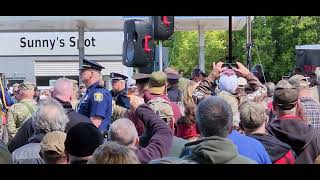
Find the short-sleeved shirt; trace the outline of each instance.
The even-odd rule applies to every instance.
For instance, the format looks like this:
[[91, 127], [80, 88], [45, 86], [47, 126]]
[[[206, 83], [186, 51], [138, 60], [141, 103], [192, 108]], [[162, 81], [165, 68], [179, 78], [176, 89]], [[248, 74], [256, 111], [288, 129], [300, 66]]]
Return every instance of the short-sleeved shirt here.
[[112, 97], [109, 91], [103, 87], [99, 85], [99, 82], [97, 82], [88, 87], [85, 95], [81, 99], [77, 109], [77, 112], [89, 118], [96, 116], [100, 117], [103, 119], [101, 125], [100, 123], [99, 129], [101, 132], [105, 132], [108, 130], [111, 119], [112, 111]]

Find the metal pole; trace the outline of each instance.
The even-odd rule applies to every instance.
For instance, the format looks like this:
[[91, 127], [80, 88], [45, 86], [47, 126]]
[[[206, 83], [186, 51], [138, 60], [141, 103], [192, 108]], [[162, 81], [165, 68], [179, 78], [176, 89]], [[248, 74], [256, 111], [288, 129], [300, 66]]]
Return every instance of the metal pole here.
[[229, 53], [228, 57], [229, 55], [228, 59], [228, 63], [232, 63], [232, 16], [229, 16], [229, 51], [228, 55]]
[[198, 29], [199, 43], [199, 69], [201, 69], [204, 73], [205, 71], [205, 33], [201, 27], [199, 23], [198, 25]]
[[252, 64], [252, 34], [251, 17], [249, 16], [248, 15], [246, 20], [247, 28], [247, 66], [249, 70], [251, 70]]
[[[84, 40], [84, 26], [82, 25], [77, 25], [78, 27], [78, 42], [79, 58], [79, 68], [81, 68], [83, 63], [83, 59], [85, 58]], [[80, 76], [80, 71], [79, 74], [79, 85], [81, 81]]]
[[163, 71], [163, 66], [162, 51], [162, 42], [163, 41], [159, 40], [159, 71]]

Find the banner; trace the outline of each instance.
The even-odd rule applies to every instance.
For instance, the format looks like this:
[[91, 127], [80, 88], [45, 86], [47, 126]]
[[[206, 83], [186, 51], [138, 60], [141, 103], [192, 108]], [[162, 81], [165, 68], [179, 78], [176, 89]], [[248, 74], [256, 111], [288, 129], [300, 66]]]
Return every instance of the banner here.
[[304, 46], [297, 46], [296, 49], [296, 66], [301, 68], [305, 74], [315, 73], [314, 72], [317, 67], [320, 67], [320, 46], [318, 45], [306, 45]]

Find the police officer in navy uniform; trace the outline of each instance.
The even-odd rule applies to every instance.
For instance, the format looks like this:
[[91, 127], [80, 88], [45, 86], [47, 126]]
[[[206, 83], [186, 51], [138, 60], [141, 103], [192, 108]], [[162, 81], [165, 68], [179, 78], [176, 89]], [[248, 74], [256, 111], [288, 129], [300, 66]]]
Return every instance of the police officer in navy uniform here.
[[126, 80], [129, 78], [121, 74], [115, 73], [110, 73], [110, 77], [112, 80], [112, 90], [110, 91], [112, 95], [113, 100], [115, 101], [116, 105], [118, 105], [125, 108], [130, 109], [130, 103], [129, 99], [127, 95], [126, 84]]
[[99, 85], [101, 74], [101, 70], [105, 68], [94, 61], [90, 60], [83, 59], [83, 64], [80, 70], [80, 76], [81, 80], [85, 85], [87, 89], [85, 94], [81, 99], [79, 104], [77, 108], [77, 112], [88, 117], [93, 123], [102, 133], [106, 133], [109, 127], [111, 121], [112, 109], [112, 97], [109, 91], [103, 87]]

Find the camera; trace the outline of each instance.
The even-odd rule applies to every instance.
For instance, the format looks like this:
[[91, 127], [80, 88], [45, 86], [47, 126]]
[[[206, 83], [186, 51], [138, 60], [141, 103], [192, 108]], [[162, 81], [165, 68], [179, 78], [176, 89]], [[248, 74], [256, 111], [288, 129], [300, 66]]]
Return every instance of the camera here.
[[223, 67], [227, 67], [229, 69], [238, 68], [238, 65], [235, 63], [225, 63], [221, 66]]

